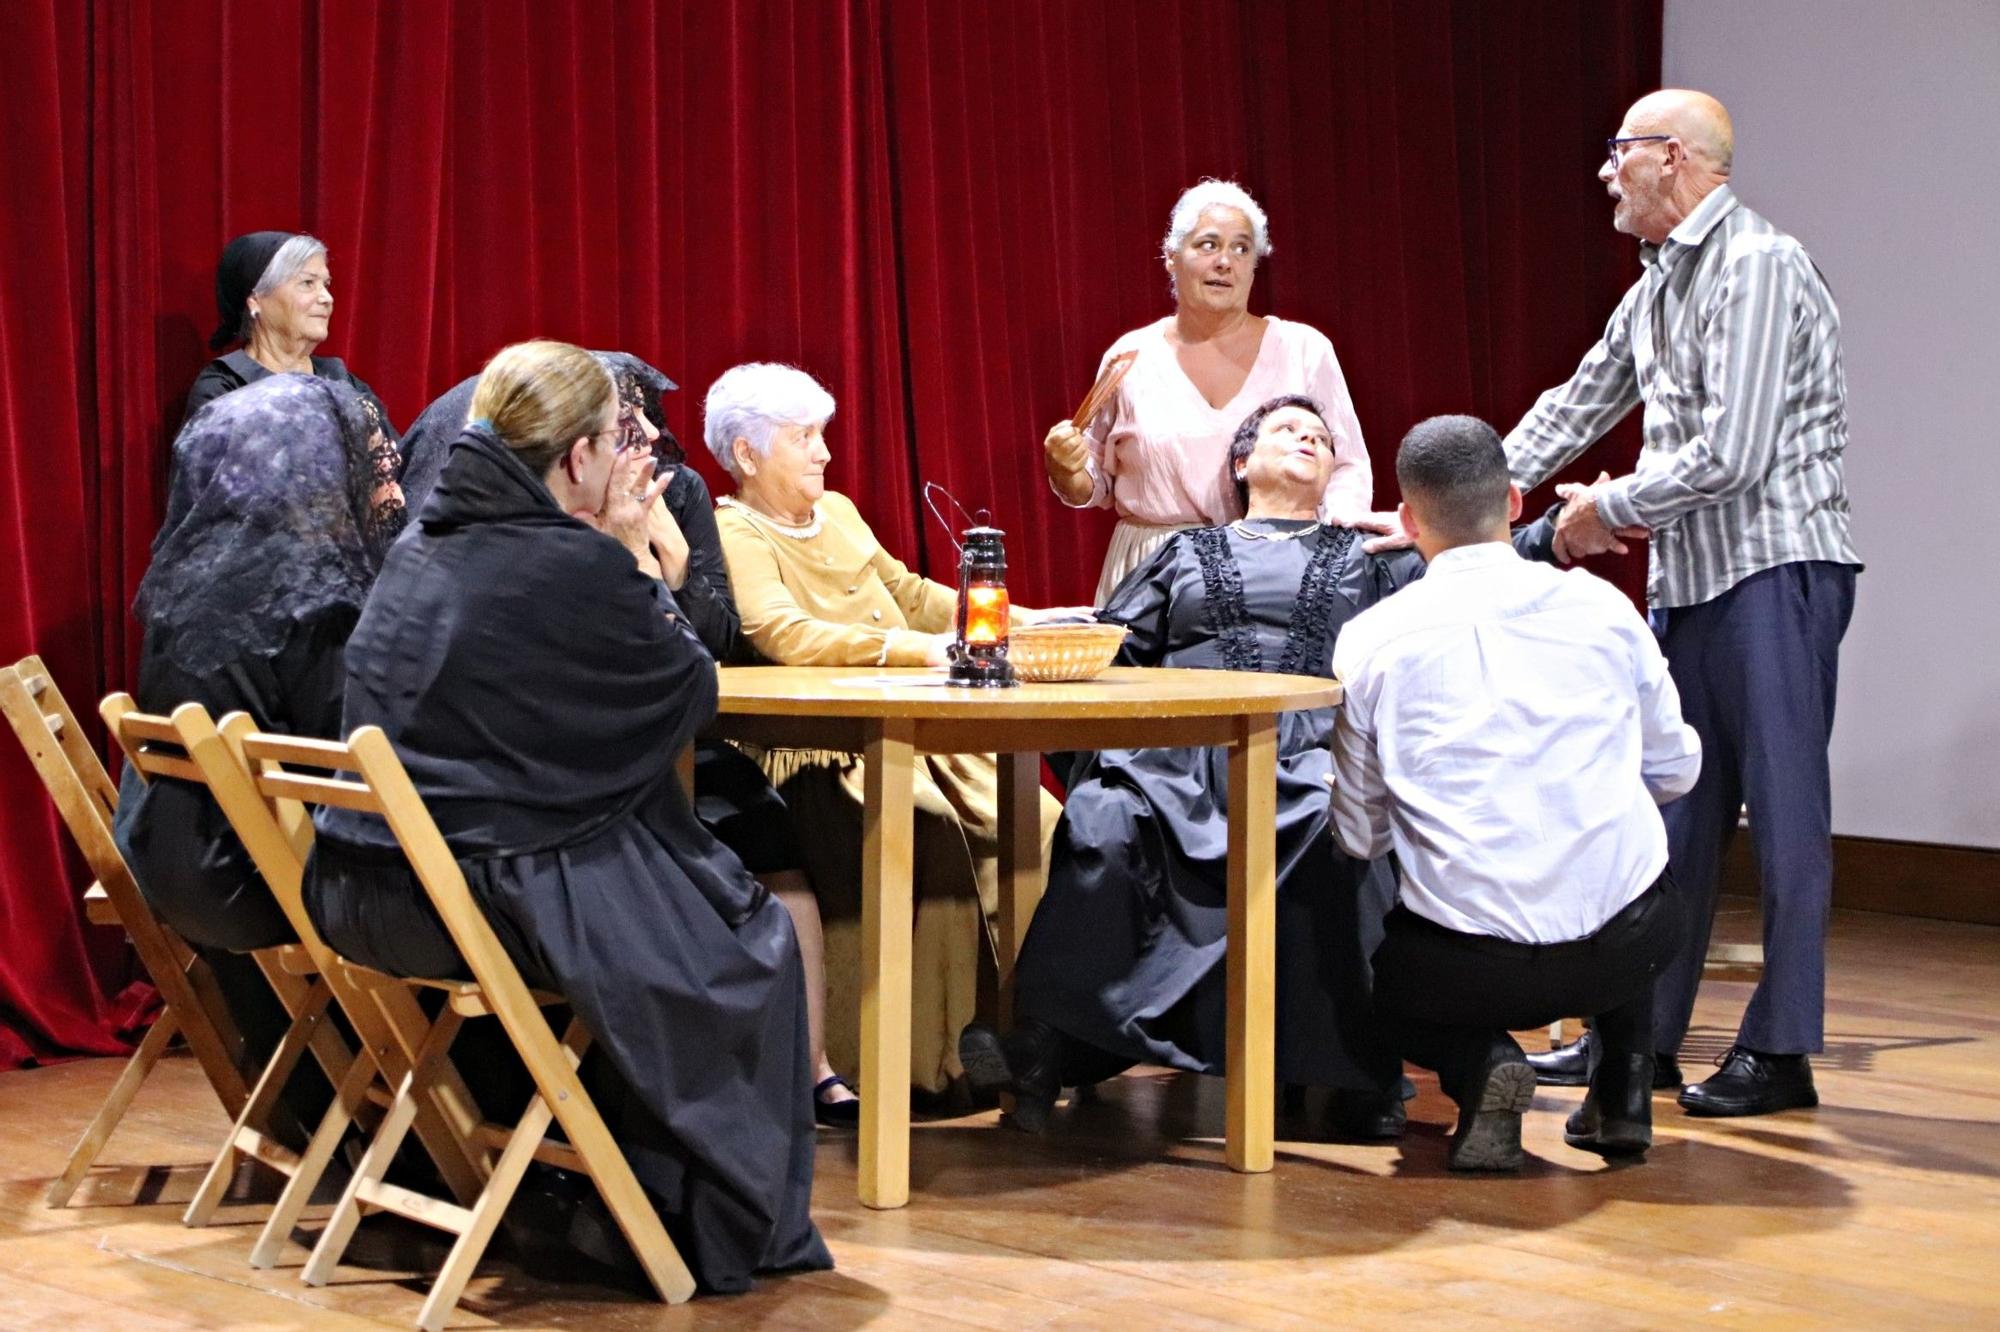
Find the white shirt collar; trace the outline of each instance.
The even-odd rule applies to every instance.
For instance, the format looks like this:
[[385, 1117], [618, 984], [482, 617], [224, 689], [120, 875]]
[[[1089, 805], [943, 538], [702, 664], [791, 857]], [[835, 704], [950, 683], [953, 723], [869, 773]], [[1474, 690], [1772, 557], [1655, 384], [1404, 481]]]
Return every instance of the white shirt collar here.
[[1446, 573], [1471, 571], [1519, 561], [1521, 557], [1509, 541], [1499, 540], [1454, 547], [1441, 552], [1429, 561], [1426, 576], [1431, 577]]

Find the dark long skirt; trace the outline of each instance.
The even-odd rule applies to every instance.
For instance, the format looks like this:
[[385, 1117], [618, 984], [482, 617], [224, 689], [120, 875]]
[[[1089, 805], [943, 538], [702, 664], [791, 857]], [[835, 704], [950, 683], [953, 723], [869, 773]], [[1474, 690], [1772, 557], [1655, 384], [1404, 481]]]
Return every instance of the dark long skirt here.
[[[562, 993], [595, 1036], [596, 1085], [614, 1088], [599, 1106], [700, 1285], [711, 1291], [745, 1290], [754, 1272], [831, 1267], [831, 1258], [808, 1214], [813, 1167], [814, 1129], [803, 975], [789, 917], [780, 903], [761, 893], [739, 921], [704, 896], [676, 861], [667, 788], [578, 844], [543, 852], [460, 861], [471, 891], [529, 984]], [[306, 898], [316, 924], [332, 947], [355, 960], [401, 975], [463, 975], [463, 965], [422, 890], [393, 851], [354, 847], [322, 835], [310, 866]]]
[[[1017, 969], [1019, 1012], [1117, 1058], [1219, 1075], [1226, 1068], [1227, 751], [1186, 748], [1106, 751], [1083, 756], [1075, 768], [1051, 863], [1050, 883], [1023, 946]], [[1375, 1034], [1369, 1012], [1368, 959], [1383, 936], [1383, 921], [1394, 902], [1394, 879], [1386, 863], [1355, 863], [1336, 847], [1327, 826], [1327, 712], [1287, 714], [1281, 719], [1277, 781], [1277, 1070], [1284, 1082], [1387, 1092], [1399, 1072], [1393, 1054]]]

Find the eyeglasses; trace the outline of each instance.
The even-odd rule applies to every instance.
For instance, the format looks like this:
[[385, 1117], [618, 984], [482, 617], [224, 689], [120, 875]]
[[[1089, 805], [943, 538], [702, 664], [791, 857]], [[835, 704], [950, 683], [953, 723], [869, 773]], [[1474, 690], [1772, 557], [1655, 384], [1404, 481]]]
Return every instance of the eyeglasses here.
[[1615, 166], [1621, 160], [1623, 147], [1636, 143], [1671, 140], [1678, 136], [1668, 135], [1644, 135], [1642, 136], [1614, 137], [1606, 139], [1607, 160]]

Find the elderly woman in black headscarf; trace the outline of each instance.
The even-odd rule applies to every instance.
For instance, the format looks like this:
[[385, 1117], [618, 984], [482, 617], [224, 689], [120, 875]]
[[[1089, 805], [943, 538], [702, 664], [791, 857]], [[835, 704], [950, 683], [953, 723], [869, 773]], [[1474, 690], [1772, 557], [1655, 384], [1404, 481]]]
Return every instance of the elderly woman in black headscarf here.
[[352, 373], [340, 359], [312, 354], [329, 336], [333, 297], [326, 245], [313, 236], [279, 231], [259, 231], [235, 237], [224, 249], [216, 270], [215, 291], [219, 323], [208, 344], [218, 354], [197, 376], [186, 399], [185, 421], [214, 399], [275, 374], [298, 373], [343, 383], [371, 403], [391, 443], [395, 440], [386, 413], [368, 385]]
[[[567, 343], [532, 342], [503, 349], [483, 371], [463, 430], [413, 528], [392, 550], [347, 650], [346, 726], [380, 725], [393, 742], [498, 936], [530, 983], [562, 994], [595, 1035], [592, 1058], [614, 1132], [698, 1282], [711, 1291], [744, 1290], [756, 1272], [832, 1266], [809, 1213], [814, 1143], [804, 975], [787, 911], [696, 818], [673, 773], [674, 758], [716, 711], [714, 664], [667, 587], [646, 514], [662, 488], [644, 451], [626, 446], [614, 384], [599, 361]], [[401, 975], [458, 975], [463, 963], [379, 818], [323, 808], [305, 893], [317, 927], [344, 955]]]
[[[804, 861], [790, 812], [757, 765], [735, 748], [720, 741], [699, 741], [695, 750], [695, 809], [699, 818], [792, 913], [805, 967], [815, 1079], [815, 1117], [822, 1123], [845, 1126], [859, 1121], [859, 1102], [826, 1057], [824, 946], [818, 901], [803, 869]], [[654, 545], [663, 579], [694, 632], [718, 663], [745, 656], [710, 493], [665, 421], [662, 397], [678, 385], [649, 363], [627, 352], [593, 352], [612, 377], [619, 400], [619, 423], [626, 448], [650, 450], [656, 474], [669, 480], [652, 518]], [[403, 489], [412, 512], [421, 512], [468, 422], [479, 375], [462, 381], [423, 410], [404, 437]]]
[[[400, 493], [376, 479], [376, 459], [386, 444], [364, 401], [345, 384], [281, 375], [234, 394], [188, 425], [178, 436], [167, 514], [134, 607], [144, 632], [136, 698], [143, 710], [164, 713], [187, 701], [201, 702], [213, 716], [244, 709], [266, 730], [329, 738], [340, 733], [343, 647], [403, 516]], [[260, 1064], [287, 1021], [255, 967], [229, 955], [291, 941], [293, 932], [207, 789], [166, 777], [145, 782], [127, 768], [113, 831], [141, 890], [159, 917], [211, 958], [230, 1008]]]

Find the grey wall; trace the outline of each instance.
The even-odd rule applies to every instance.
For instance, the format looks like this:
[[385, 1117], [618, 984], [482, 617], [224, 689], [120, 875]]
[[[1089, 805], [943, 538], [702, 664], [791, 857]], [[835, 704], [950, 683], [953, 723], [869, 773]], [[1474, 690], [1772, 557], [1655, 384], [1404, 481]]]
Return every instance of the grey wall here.
[[2000, 3], [1976, 0], [1665, 0], [1664, 82], [1712, 92], [1730, 108], [1738, 136], [1732, 183], [1743, 200], [1804, 242], [1829, 280], [1841, 308], [1852, 434], [1845, 463], [1865, 572], [1843, 654], [1833, 763], [1836, 832], [2000, 848], [2000, 479], [2000, 67]]

